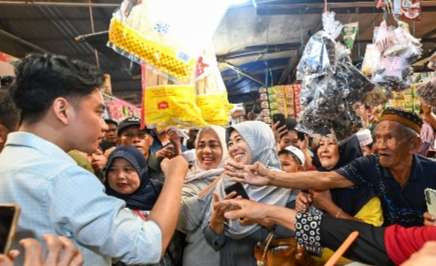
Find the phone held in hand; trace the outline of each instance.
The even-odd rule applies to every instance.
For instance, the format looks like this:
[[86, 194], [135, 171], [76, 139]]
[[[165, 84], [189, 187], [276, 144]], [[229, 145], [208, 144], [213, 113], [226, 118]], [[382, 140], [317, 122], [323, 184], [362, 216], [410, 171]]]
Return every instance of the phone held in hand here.
[[18, 219], [20, 212], [20, 206], [13, 204], [0, 204], [0, 250], [1, 254], [6, 254], [9, 250], [11, 244], [15, 236], [16, 227]]
[[235, 192], [236, 192], [238, 196], [240, 196], [245, 199], [249, 199], [249, 197], [242, 184], [238, 182], [225, 188], [225, 192], [227, 195], [234, 191]]
[[286, 116], [285, 118], [284, 114], [280, 113], [276, 113], [272, 115], [272, 119], [274, 124], [278, 122], [279, 122], [278, 128], [279, 127], [286, 126]]
[[436, 217], [436, 190], [429, 188], [427, 188], [424, 190], [426, 202], [428, 211], [433, 217]]

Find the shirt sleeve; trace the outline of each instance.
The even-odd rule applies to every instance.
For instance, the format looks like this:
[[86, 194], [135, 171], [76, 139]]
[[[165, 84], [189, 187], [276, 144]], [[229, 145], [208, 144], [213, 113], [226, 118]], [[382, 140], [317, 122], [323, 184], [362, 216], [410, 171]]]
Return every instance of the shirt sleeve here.
[[144, 221], [125, 208], [125, 202], [105, 194], [103, 186], [96, 177], [77, 167], [71, 167], [52, 180], [48, 195], [49, 209], [49, 216], [57, 234], [64, 235], [75, 240], [78, 244], [103, 255], [117, 258], [127, 264], [137, 264], [156, 263], [160, 260], [162, 249], [162, 233], [158, 225], [153, 221]]
[[384, 238], [386, 251], [390, 259], [397, 265], [399, 265], [409, 258], [412, 254], [418, 251], [428, 241], [436, 241], [436, 227], [432, 226], [427, 226], [411, 227], [407, 228], [399, 225], [392, 225], [386, 228]]
[[373, 171], [375, 164], [375, 157], [371, 157], [367, 156], [368, 157], [360, 157], [354, 160], [347, 165], [336, 170], [337, 173], [346, 178], [356, 185], [358, 186], [363, 185], [367, 185], [371, 186], [372, 183], [370, 179], [375, 176], [376, 172], [377, 171]]
[[189, 233], [194, 231], [200, 226], [202, 222], [205, 218], [205, 216], [207, 209], [210, 205], [210, 201], [200, 198], [197, 196], [193, 196], [191, 197], [187, 197], [183, 198], [178, 222], [177, 227], [178, 230], [184, 233]]
[[226, 241], [226, 236], [223, 234], [217, 234], [208, 226], [207, 226], [203, 229], [203, 233], [207, 243], [216, 251], [219, 251], [225, 245]]

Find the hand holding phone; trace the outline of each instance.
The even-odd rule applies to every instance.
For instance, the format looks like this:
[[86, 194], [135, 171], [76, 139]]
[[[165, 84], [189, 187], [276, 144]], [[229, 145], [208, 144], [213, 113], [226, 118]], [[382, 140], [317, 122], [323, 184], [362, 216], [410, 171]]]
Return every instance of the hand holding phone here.
[[227, 195], [234, 191], [239, 196], [240, 196], [245, 199], [249, 199], [249, 197], [242, 184], [238, 182], [225, 188], [225, 192]]
[[424, 190], [427, 207], [428, 212], [434, 217], [436, 217], [436, 190], [429, 188], [427, 188]]
[[20, 209], [18, 205], [12, 204], [0, 204], [0, 250], [1, 254], [7, 254], [9, 250], [11, 244], [14, 238], [19, 215], [20, 213]]

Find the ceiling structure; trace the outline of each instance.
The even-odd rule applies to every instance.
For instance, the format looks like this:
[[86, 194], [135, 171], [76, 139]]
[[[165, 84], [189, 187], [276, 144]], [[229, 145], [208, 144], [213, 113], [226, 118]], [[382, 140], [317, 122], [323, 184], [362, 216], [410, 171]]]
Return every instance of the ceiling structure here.
[[[260, 87], [273, 84], [283, 84], [293, 81], [296, 66], [306, 43], [310, 36], [321, 28], [322, 0], [256, 0], [243, 5], [230, 8], [222, 20], [214, 36], [214, 42], [220, 67], [232, 102], [253, 101], [257, 96], [256, 90]], [[135, 103], [139, 102], [141, 92], [138, 66], [106, 47], [108, 27], [112, 13], [119, 5], [121, 0], [38, 1], [0, 1], [0, 50], [17, 57], [22, 57], [31, 52], [51, 52], [81, 59], [93, 64], [98, 64], [103, 70], [111, 75], [114, 95]], [[357, 64], [363, 56], [366, 44], [371, 42], [374, 27], [381, 22], [383, 15], [372, 1], [329, 1], [329, 9], [337, 13], [336, 19], [344, 23], [359, 22], [359, 31], [352, 58]], [[425, 56], [430, 54], [436, 50], [436, 1], [422, 1], [422, 15], [418, 21], [409, 22], [412, 34], [422, 39]], [[423, 70], [425, 59], [415, 70]]]

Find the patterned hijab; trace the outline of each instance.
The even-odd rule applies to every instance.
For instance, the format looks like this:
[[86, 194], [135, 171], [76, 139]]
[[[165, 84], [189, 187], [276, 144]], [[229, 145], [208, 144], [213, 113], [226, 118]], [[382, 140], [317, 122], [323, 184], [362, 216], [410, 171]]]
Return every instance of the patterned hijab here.
[[[265, 123], [258, 121], [247, 121], [235, 125], [229, 128], [227, 132], [227, 140], [232, 132], [236, 130], [247, 143], [251, 152], [252, 162], [250, 163], [260, 162], [269, 168], [280, 169], [280, 164], [275, 147], [276, 145], [274, 135], [270, 127]], [[272, 186], [255, 186], [247, 184], [243, 184], [244, 187], [250, 199], [262, 203], [283, 206], [285, 206], [289, 198], [291, 190]], [[260, 225], [251, 225], [245, 226], [240, 224], [239, 221], [229, 221], [228, 225], [225, 230], [225, 234], [230, 237], [236, 239], [241, 239], [251, 234], [259, 229]], [[225, 176], [217, 185], [215, 192], [219, 194], [220, 198], [226, 197], [225, 188], [235, 183]]]

